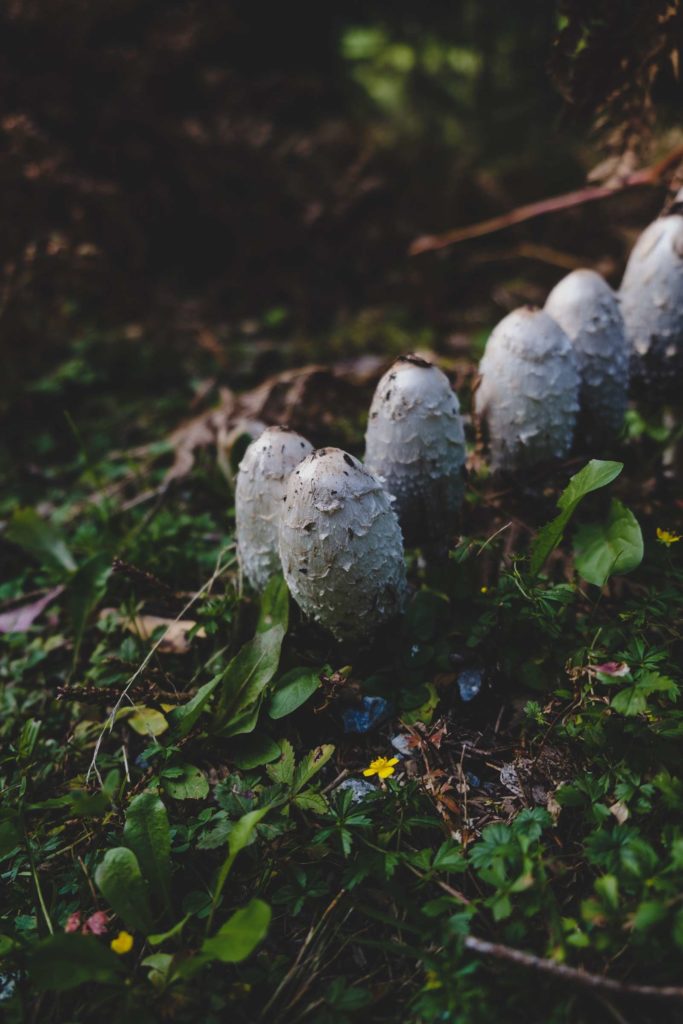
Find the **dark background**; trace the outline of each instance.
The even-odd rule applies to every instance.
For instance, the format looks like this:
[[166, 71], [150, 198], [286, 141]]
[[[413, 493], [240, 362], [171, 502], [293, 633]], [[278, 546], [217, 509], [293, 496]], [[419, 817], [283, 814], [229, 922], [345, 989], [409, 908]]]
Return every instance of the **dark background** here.
[[305, 359], [431, 345], [445, 349], [475, 342], [508, 310], [523, 301], [543, 301], [548, 288], [571, 267], [588, 263], [617, 283], [633, 234], [660, 210], [666, 189], [641, 189], [430, 255], [408, 257], [408, 244], [422, 233], [444, 231], [583, 184], [591, 167], [611, 155], [618, 173], [664, 153], [683, 138], [675, 123], [683, 96], [675, 71], [681, 18], [668, 3], [505, 0], [246, 3], [207, 0], [5, 0], [0, 11], [0, 342], [5, 369], [0, 390], [6, 409], [26, 384], [54, 365], [93, 332], [120, 348], [121, 363], [169, 356], [200, 372], [208, 365], [229, 378], [248, 348], [265, 356], [250, 365], [256, 372]]

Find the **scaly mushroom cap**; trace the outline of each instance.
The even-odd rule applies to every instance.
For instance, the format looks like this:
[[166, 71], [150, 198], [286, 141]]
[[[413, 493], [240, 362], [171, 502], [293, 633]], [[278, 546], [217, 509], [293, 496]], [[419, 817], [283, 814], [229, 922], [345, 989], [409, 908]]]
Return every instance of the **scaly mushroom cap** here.
[[458, 400], [445, 374], [427, 361], [415, 356], [400, 357], [379, 382], [372, 401], [366, 435], [365, 465], [378, 477], [395, 500], [395, 506], [404, 536], [409, 543], [446, 541], [453, 528], [464, 491], [463, 468], [466, 454], [464, 433]]
[[654, 396], [672, 392], [683, 379], [683, 215], [673, 214], [654, 221], [643, 231], [630, 254], [620, 291], [621, 304], [627, 336], [633, 349], [632, 375], [647, 386]]
[[525, 306], [512, 312], [496, 326], [489, 338], [479, 367], [480, 383], [475, 395], [475, 412], [487, 429], [493, 470], [513, 473], [548, 460], [565, 456], [571, 448], [578, 409], [579, 377], [575, 353], [564, 331], [545, 311]]
[[235, 508], [238, 557], [244, 574], [255, 589], [263, 590], [271, 576], [281, 571], [278, 549], [279, 537], [279, 521], [283, 508], [287, 482], [292, 471], [313, 449], [312, 445], [297, 433], [285, 427], [275, 426], [266, 429], [247, 449], [239, 467], [235, 491]]
[[292, 595], [305, 614], [318, 622], [338, 639], [368, 636], [401, 610], [406, 584], [402, 537], [397, 517], [381, 484], [358, 460], [336, 448], [323, 448], [310, 455], [293, 471], [288, 484], [283, 514], [280, 521], [280, 555], [284, 576]]
[[630, 348], [626, 338], [624, 324], [616, 294], [599, 274], [589, 269], [579, 269], [569, 274], [559, 282], [551, 292], [545, 304], [545, 310], [564, 330], [576, 352], [581, 380], [580, 397], [581, 405], [589, 425], [616, 435], [621, 429], [627, 405], [629, 380]]

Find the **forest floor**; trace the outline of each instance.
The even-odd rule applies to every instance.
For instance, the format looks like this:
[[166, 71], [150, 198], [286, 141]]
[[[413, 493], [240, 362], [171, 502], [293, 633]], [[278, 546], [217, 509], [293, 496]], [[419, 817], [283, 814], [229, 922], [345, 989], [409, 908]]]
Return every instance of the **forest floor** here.
[[[290, 423], [317, 444], [336, 444], [361, 456], [369, 399], [387, 360], [366, 357], [255, 380], [253, 367], [231, 374], [237, 391], [144, 357], [144, 347], [94, 335], [82, 338], [18, 400], [7, 435], [6, 486], [1, 497], [0, 661], [2, 798], [0, 809], [0, 1005], [8, 1022], [170, 1021], [374, 1022], [671, 1022], [683, 1020], [683, 704], [680, 694], [683, 632], [683, 499], [661, 468], [672, 433], [634, 407], [614, 452], [584, 451], [525, 484], [493, 481], [471, 435], [467, 497], [447, 558], [433, 568], [408, 551], [412, 599], [403, 623], [368, 647], [335, 644], [303, 620], [278, 579], [260, 599], [240, 581], [235, 555], [232, 481], [251, 421]], [[644, 556], [634, 571], [589, 584], [611, 551], [611, 528], [643, 533]], [[560, 495], [578, 472], [586, 493], [564, 530], [538, 532], [557, 515]], [[454, 378], [467, 413], [474, 362], [465, 357], [441, 363]]]

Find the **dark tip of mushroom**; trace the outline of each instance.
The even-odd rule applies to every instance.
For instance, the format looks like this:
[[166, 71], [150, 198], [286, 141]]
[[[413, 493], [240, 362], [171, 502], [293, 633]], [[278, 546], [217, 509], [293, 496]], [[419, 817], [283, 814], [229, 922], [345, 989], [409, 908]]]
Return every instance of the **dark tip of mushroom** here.
[[424, 368], [432, 368], [433, 364], [426, 360], [414, 354], [409, 354], [400, 356], [396, 359], [396, 363], [405, 363]]

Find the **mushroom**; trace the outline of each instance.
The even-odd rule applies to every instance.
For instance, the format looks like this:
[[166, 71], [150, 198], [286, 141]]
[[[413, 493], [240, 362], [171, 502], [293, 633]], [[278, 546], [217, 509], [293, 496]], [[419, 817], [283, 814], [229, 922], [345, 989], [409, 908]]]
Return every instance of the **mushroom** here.
[[463, 499], [464, 489], [463, 471], [466, 454], [464, 432], [458, 400], [444, 372], [415, 354], [399, 358], [379, 382], [372, 401], [366, 435], [365, 466], [378, 477], [393, 498], [404, 537], [409, 544], [443, 542], [453, 530], [454, 521]]
[[280, 572], [280, 563], [278, 550], [279, 524], [288, 479], [292, 471], [313, 449], [312, 445], [300, 435], [286, 427], [273, 426], [266, 429], [249, 445], [239, 466], [235, 491], [235, 510], [238, 559], [246, 577], [255, 590], [263, 590], [271, 576]]
[[644, 385], [651, 397], [671, 395], [683, 378], [683, 215], [674, 213], [652, 222], [639, 237], [629, 257], [620, 290], [621, 303], [627, 337], [632, 347], [633, 359], [632, 371], [634, 378]]
[[289, 480], [283, 514], [280, 521], [280, 555], [283, 573], [291, 594], [304, 613], [330, 631], [337, 640], [366, 637], [401, 611], [406, 585], [401, 529], [389, 497], [379, 481], [356, 459], [337, 448], [323, 448], [308, 456], [293, 472]]
[[480, 380], [475, 396], [475, 410], [481, 424], [487, 428], [493, 471], [515, 472], [545, 461], [565, 456], [571, 448], [578, 409], [579, 376], [575, 354], [570, 341], [562, 329], [545, 311], [531, 307], [522, 307], [509, 314], [495, 327], [488, 340], [479, 368]]
[[627, 405], [629, 380], [630, 348], [626, 338], [624, 324], [616, 294], [599, 274], [589, 269], [579, 269], [565, 276], [550, 293], [544, 309], [566, 333], [576, 353], [581, 381], [580, 388], [580, 402], [585, 421], [586, 434], [599, 437], [601, 431], [614, 435], [621, 430]]

